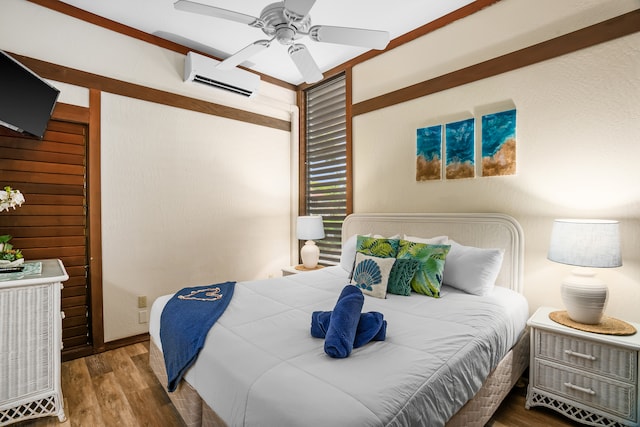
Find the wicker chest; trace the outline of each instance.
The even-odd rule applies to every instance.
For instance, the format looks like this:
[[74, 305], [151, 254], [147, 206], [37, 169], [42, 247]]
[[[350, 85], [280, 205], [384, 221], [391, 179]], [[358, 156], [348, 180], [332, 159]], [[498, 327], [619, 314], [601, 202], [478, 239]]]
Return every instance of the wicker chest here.
[[[590, 333], [563, 326], [549, 319], [549, 313], [556, 310], [548, 307], [541, 307], [528, 321], [531, 331], [530, 381], [526, 404], [527, 409], [533, 406], [546, 406], [586, 425], [599, 426], [639, 426], [639, 414], [638, 377], [640, 342], [640, 332], [630, 336], [619, 336]], [[640, 330], [640, 326], [635, 324], [636, 329]]]
[[37, 271], [27, 274], [3, 273], [0, 279], [0, 426], [23, 420], [54, 415], [61, 421], [65, 421], [61, 388], [61, 326], [60, 295], [62, 286], [61, 282], [67, 280], [68, 276], [61, 261], [57, 260], [41, 260]]

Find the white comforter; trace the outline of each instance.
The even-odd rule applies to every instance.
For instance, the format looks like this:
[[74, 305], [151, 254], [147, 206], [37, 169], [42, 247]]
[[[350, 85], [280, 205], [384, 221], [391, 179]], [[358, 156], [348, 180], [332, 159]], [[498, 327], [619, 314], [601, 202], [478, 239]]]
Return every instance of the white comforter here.
[[[210, 331], [197, 361], [184, 377], [230, 426], [441, 426], [479, 390], [485, 379], [523, 332], [528, 314], [528, 306], [523, 296], [507, 289], [497, 287], [490, 296], [478, 297], [445, 287], [439, 300], [414, 293], [411, 297], [393, 295], [380, 299], [366, 296], [363, 311], [380, 311], [388, 322], [386, 341], [373, 342], [354, 350], [347, 359], [332, 359], [323, 352], [324, 340], [310, 337], [311, 313], [316, 310], [332, 310], [341, 290], [348, 282], [347, 272], [337, 266], [316, 271], [267, 280], [237, 283], [230, 306]], [[171, 296], [167, 295], [156, 299], [151, 311], [150, 335], [160, 349], [159, 328], [161, 311]]]

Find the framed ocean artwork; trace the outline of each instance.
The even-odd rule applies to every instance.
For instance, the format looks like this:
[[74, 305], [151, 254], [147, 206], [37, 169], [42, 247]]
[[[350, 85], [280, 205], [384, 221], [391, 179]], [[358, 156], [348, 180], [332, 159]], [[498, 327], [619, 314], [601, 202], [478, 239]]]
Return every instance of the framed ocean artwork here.
[[489, 176], [514, 175], [516, 172], [516, 109], [510, 110], [482, 116], [482, 167], [481, 176]]
[[436, 125], [417, 129], [416, 142], [416, 181], [440, 180], [442, 175], [442, 125]]
[[446, 179], [452, 179], [473, 178], [475, 175], [475, 119], [472, 118], [464, 120], [445, 124], [445, 133], [446, 137], [445, 141], [446, 153]]

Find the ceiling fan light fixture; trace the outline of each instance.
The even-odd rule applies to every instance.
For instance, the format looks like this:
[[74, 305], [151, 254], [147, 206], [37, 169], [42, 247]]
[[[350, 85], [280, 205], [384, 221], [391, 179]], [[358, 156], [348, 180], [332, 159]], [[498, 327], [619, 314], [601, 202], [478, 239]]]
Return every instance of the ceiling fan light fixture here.
[[295, 29], [288, 26], [282, 26], [276, 30], [275, 38], [280, 44], [287, 45], [292, 45], [296, 37], [296, 33]]

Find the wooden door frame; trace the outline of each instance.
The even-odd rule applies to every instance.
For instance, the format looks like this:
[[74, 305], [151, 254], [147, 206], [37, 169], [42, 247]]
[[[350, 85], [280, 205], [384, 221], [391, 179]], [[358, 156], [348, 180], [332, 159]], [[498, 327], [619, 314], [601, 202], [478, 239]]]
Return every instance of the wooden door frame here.
[[52, 114], [53, 119], [78, 123], [87, 125], [88, 131], [86, 146], [86, 162], [87, 210], [87, 231], [88, 279], [90, 287], [88, 291], [90, 297], [92, 348], [73, 351], [66, 355], [65, 359], [79, 357], [101, 352], [105, 350], [104, 335], [102, 279], [101, 224], [101, 186], [100, 139], [101, 91], [94, 89], [89, 89], [89, 107], [84, 107], [61, 103], [57, 103]]

